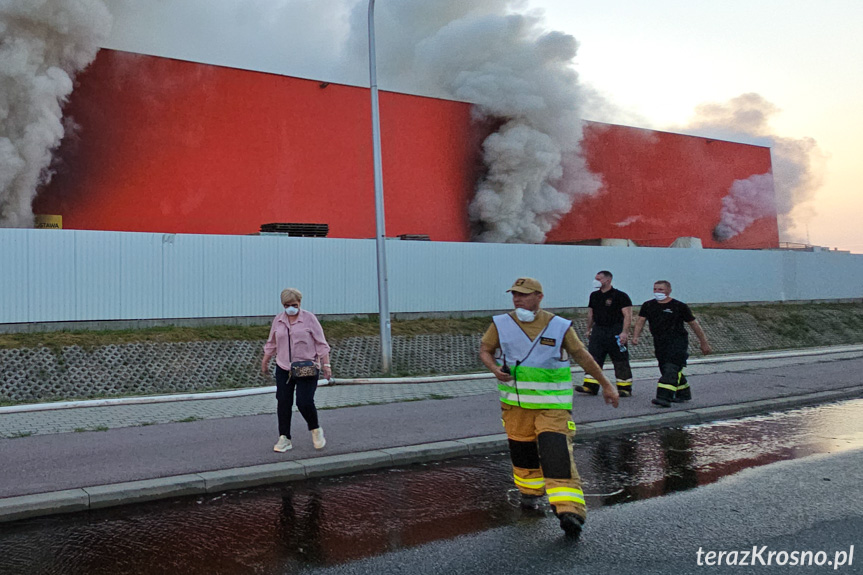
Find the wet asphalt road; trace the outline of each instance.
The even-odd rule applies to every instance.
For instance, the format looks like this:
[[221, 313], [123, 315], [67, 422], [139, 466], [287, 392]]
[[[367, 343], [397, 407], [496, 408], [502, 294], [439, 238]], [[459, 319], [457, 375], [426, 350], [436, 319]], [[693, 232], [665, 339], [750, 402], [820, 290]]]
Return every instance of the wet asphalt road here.
[[[603, 574], [630, 575], [724, 573], [863, 573], [863, 449], [838, 454], [820, 455], [747, 470], [704, 487], [663, 497], [601, 509], [591, 514], [587, 528], [578, 542], [571, 542], [562, 535], [553, 519], [545, 518], [403, 550], [328, 569], [313, 569], [308, 572], [336, 575], [361, 574], [507, 574]], [[766, 547], [752, 565], [751, 552], [746, 565], [698, 565], [700, 548], [704, 562], [709, 551], [744, 551]], [[770, 552], [813, 552], [813, 561], [825, 560], [824, 566], [777, 565], [784, 558], [775, 554], [770, 565], [761, 565], [760, 558], [767, 562]], [[837, 567], [831, 564], [844, 553], [846, 564]], [[855, 548], [853, 563], [848, 565], [850, 546]], [[737, 554], [737, 563], [743, 561], [742, 553]]]

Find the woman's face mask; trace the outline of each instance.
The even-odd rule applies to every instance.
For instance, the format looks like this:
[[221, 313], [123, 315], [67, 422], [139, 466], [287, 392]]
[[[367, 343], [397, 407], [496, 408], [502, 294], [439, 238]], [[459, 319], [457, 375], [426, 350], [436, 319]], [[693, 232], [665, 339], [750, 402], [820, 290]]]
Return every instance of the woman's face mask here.
[[294, 316], [298, 314], [299, 310], [299, 306], [290, 305], [292, 306], [286, 306], [285, 309], [285, 313], [290, 316]]

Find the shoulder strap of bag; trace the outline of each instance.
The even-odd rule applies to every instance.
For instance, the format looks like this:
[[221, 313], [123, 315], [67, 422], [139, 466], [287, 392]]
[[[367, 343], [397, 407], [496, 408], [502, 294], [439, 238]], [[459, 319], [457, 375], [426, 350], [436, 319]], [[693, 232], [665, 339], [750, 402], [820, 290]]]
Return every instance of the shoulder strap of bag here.
[[[293, 363], [292, 358], [292, 344], [291, 331], [290, 320], [288, 320], [287, 324], [287, 328], [289, 339], [289, 360], [292, 364]], [[315, 356], [316, 360], [318, 357], [317, 353], [316, 352]]]
[[287, 328], [289, 339], [289, 360], [292, 364], [292, 345], [291, 332], [290, 321], [288, 318], [287, 323]]

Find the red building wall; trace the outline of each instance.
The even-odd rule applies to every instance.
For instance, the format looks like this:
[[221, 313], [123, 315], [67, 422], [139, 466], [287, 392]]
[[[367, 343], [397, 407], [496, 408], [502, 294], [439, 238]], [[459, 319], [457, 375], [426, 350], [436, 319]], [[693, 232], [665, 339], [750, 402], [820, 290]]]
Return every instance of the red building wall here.
[[[328, 223], [331, 237], [366, 238], [375, 236], [372, 147], [369, 91], [365, 89], [102, 49], [93, 65], [82, 75], [65, 112], [80, 126], [75, 135], [65, 140], [57, 156], [56, 175], [33, 203], [36, 214], [62, 214], [64, 228], [183, 233], [250, 234], [267, 222]], [[574, 241], [593, 238], [626, 237], [651, 245], [667, 245], [678, 236], [697, 235], [709, 246], [715, 244], [709, 235], [718, 221], [721, 201], [732, 181], [770, 170], [769, 149], [604, 124], [589, 124], [585, 133], [585, 153], [592, 171], [601, 174], [605, 184], [601, 194], [578, 203], [549, 236], [548, 241]], [[468, 206], [481, 171], [481, 142], [488, 128], [471, 123], [469, 104], [384, 92], [380, 98], [387, 235], [426, 234], [438, 241], [469, 241]], [[771, 247], [779, 243], [775, 218], [764, 218], [722, 247]]]
[[[257, 232], [261, 224], [271, 222], [329, 223], [331, 236], [361, 238], [375, 236], [374, 195], [370, 104], [368, 90], [320, 82], [104, 50], [82, 76], [66, 111], [81, 126], [76, 137], [63, 143], [56, 177], [33, 205], [37, 213], [62, 214], [64, 228], [160, 232], [245, 234]], [[380, 102], [388, 235], [428, 234], [435, 240], [468, 241], [467, 207], [472, 193], [479, 143], [469, 129], [469, 106], [460, 103], [381, 92]]]
[[549, 242], [594, 238], [626, 238], [645, 246], [668, 247], [678, 236], [700, 237], [705, 247], [739, 248], [778, 247], [778, 224], [775, 216], [757, 220], [740, 234], [721, 244], [713, 239], [712, 231], [719, 222], [722, 201], [734, 181], [771, 171], [770, 148], [599, 123], [588, 123], [582, 144], [590, 171], [602, 175], [604, 185], [597, 195], [579, 201], [547, 237]]

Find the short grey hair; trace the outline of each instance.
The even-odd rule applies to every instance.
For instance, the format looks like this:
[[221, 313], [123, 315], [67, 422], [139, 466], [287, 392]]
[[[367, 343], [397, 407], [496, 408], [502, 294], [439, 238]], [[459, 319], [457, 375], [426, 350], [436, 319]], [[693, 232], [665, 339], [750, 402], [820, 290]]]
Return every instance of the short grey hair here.
[[281, 302], [283, 306], [289, 301], [296, 300], [301, 303], [302, 297], [302, 293], [298, 289], [294, 288], [286, 288], [281, 293]]

